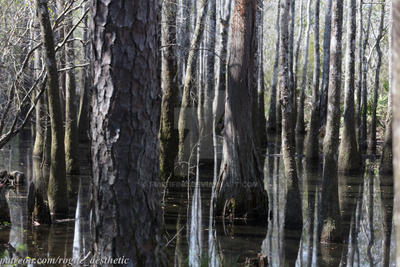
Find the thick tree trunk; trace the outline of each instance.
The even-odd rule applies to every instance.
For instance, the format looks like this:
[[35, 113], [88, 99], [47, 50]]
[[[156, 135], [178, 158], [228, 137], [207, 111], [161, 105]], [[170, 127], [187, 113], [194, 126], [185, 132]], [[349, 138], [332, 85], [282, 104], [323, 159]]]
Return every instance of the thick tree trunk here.
[[324, 34], [323, 49], [323, 61], [322, 80], [321, 84], [320, 105], [319, 110], [320, 108], [320, 119], [321, 127], [325, 126], [326, 122], [327, 110], [327, 99], [329, 83], [330, 61], [330, 55], [331, 33], [331, 26], [332, 10], [332, 6], [333, 0], [328, 0], [327, 5], [325, 16]]
[[[184, 81], [184, 85], [181, 105], [179, 114], [178, 127], [179, 134], [178, 153], [178, 163], [180, 166], [180, 175], [186, 175], [188, 169], [191, 164], [191, 156], [193, 144], [192, 145], [193, 135], [197, 132], [195, 119], [196, 117], [196, 113], [194, 109], [194, 105], [195, 99], [192, 99], [196, 92], [195, 88], [195, 70], [201, 41], [203, 37], [204, 29], [204, 24], [207, 12], [207, 0], [201, 0], [200, 6], [201, 4], [200, 10], [196, 19], [196, 26], [193, 35], [187, 60], [187, 64]], [[189, 144], [185, 141], [189, 141]]]
[[[70, 69], [66, 71], [65, 88], [65, 142], [65, 151], [66, 169], [66, 173], [70, 175], [73, 174], [79, 174], [79, 141], [78, 132], [77, 113], [77, 109], [75, 101], [76, 97], [76, 86], [74, 64], [75, 56], [74, 49], [74, 44], [72, 40], [74, 39], [74, 35], [72, 33], [66, 45], [65, 52], [65, 56], [66, 68]], [[65, 33], [69, 34], [67, 33], [72, 29], [73, 25], [73, 17], [69, 14], [66, 18]]]
[[281, 17], [280, 24], [281, 28], [280, 43], [280, 71], [279, 76], [280, 96], [280, 100], [282, 112], [282, 142], [283, 158], [285, 171], [285, 175], [287, 182], [287, 200], [285, 212], [285, 228], [296, 228], [301, 229], [302, 225], [302, 212], [298, 180], [295, 156], [295, 140], [294, 121], [295, 117], [292, 115], [295, 109], [293, 93], [294, 89], [290, 83], [290, 67], [288, 57], [290, 56], [289, 49], [289, 33], [288, 29], [289, 13], [289, 4], [291, 0], [284, 0], [281, 4]]
[[348, 9], [347, 36], [346, 59], [345, 87], [344, 122], [341, 141], [340, 144], [339, 153], [338, 170], [345, 173], [357, 173], [361, 171], [361, 156], [358, 150], [357, 140], [356, 135], [354, 107], [355, 76], [355, 60], [356, 38], [356, 22], [357, 4], [356, 0], [348, 0]]
[[59, 96], [59, 84], [54, 42], [53, 32], [51, 27], [48, 9], [47, 0], [36, 0], [37, 10], [39, 15], [39, 19], [42, 35], [42, 41], [44, 45], [44, 56], [48, 78], [47, 94], [51, 128], [51, 160], [48, 190], [48, 197], [50, 210], [53, 218], [65, 218], [68, 214], [67, 188], [64, 143], [64, 134], [62, 113]]
[[165, 266], [161, 233], [162, 215], [159, 187], [159, 163], [158, 140], [160, 109], [159, 61], [158, 28], [158, 0], [139, 1], [122, 0], [120, 1], [94, 1], [92, 7], [93, 16], [91, 25], [92, 43], [94, 50], [94, 85], [91, 124], [93, 188], [93, 197], [94, 205], [92, 221], [95, 257], [122, 257], [129, 258], [128, 266]]
[[306, 141], [306, 146], [305, 150], [306, 160], [309, 166], [313, 168], [318, 167], [319, 155], [319, 124], [320, 119], [319, 108], [319, 98], [320, 76], [321, 71], [320, 68], [320, 48], [319, 39], [320, 7], [320, 0], [315, 0], [315, 6], [314, 37], [314, 60], [313, 83], [312, 107], [310, 125], [308, 135]]
[[383, 37], [384, 24], [385, 10], [385, 1], [383, 0], [381, 7], [381, 15], [379, 27], [378, 34], [376, 42], [377, 62], [375, 75], [374, 96], [373, 106], [372, 111], [371, 126], [370, 133], [369, 150], [371, 154], [375, 155], [377, 151], [376, 129], [377, 127], [377, 113], [378, 99], [380, 83], [380, 76], [382, 61], [382, 56], [381, 41]]
[[309, 45], [310, 35], [312, 20], [312, 15], [311, 0], [308, 0], [307, 5], [307, 25], [305, 42], [304, 49], [304, 61], [302, 73], [302, 78], [301, 85], [300, 94], [297, 113], [296, 128], [296, 134], [300, 134], [300, 135], [305, 133], [304, 110], [305, 95], [305, 91], [307, 86], [307, 77], [308, 63]]
[[379, 170], [380, 174], [389, 175], [393, 175], [393, 161], [392, 138], [392, 125], [393, 115], [392, 102], [393, 80], [393, 68], [392, 70], [393, 62], [393, 37], [392, 32], [393, 20], [392, 13], [393, 15], [392, 8], [392, 0], [390, 3], [390, 8], [389, 31], [389, 52], [388, 50], [389, 58], [389, 65], [388, 76], [389, 74], [388, 81], [389, 81], [388, 104], [386, 120], [385, 129], [384, 142], [380, 164], [380, 168]]
[[338, 185], [338, 151], [339, 139], [340, 117], [340, 104], [341, 82], [342, 58], [342, 41], [343, 7], [343, 0], [338, 0], [334, 2], [332, 9], [333, 11], [332, 17], [331, 54], [330, 62], [331, 68], [330, 72], [328, 96], [328, 109], [326, 131], [324, 142], [323, 174], [322, 181], [321, 222], [320, 241], [324, 243], [336, 242], [341, 241], [341, 217], [339, 208]]
[[161, 37], [162, 53], [161, 78], [162, 95], [161, 112], [161, 119], [159, 136], [160, 144], [160, 175], [162, 180], [165, 181], [174, 174], [174, 164], [178, 148], [178, 132], [175, 126], [175, 109], [178, 108], [178, 97], [179, 91], [177, 75], [177, 64], [174, 47], [176, 35], [176, 23], [177, 5], [176, 1], [164, 1], [162, 7]]
[[275, 25], [276, 31], [275, 56], [274, 58], [273, 73], [271, 88], [269, 108], [268, 123], [268, 129], [267, 127], [268, 132], [275, 132], [279, 128], [278, 126], [281, 122], [276, 119], [278, 118], [277, 113], [281, 112], [278, 99], [279, 95], [277, 92], [279, 64], [280, 37], [280, 10], [281, 0], [278, 0], [276, 13], [277, 13], [276, 21]]
[[[393, 165], [394, 169], [394, 206], [394, 212], [395, 242], [400, 245], [400, 164], [398, 164], [400, 161], [400, 0], [393, 0], [393, 25], [392, 23], [393, 31], [393, 105], [393, 155], [395, 164]], [[400, 246], [396, 244], [395, 254], [395, 260], [396, 266], [400, 266]]]
[[250, 80], [254, 66], [255, 38], [256, 0], [235, 0], [232, 27], [232, 33], [228, 71], [228, 82], [225, 109], [225, 130], [223, 142], [223, 155], [219, 180], [217, 186], [217, 210], [220, 215], [228, 208], [232, 208], [233, 215], [241, 216], [258, 217], [264, 219], [267, 213], [268, 202], [266, 193], [264, 189], [262, 168], [255, 145], [251, 109], [253, 90]]

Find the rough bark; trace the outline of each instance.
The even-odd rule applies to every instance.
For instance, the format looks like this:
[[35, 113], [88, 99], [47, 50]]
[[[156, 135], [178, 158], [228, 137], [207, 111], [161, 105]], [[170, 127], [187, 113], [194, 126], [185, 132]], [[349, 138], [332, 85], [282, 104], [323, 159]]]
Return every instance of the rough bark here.
[[252, 92], [251, 76], [254, 67], [255, 39], [256, 0], [235, 0], [234, 6], [232, 28], [232, 35], [230, 49], [230, 57], [228, 65], [228, 81], [224, 121], [225, 125], [225, 129], [223, 141], [223, 156], [222, 160], [219, 180], [217, 186], [217, 210], [220, 215], [229, 204], [235, 216], [241, 216], [258, 217], [264, 219], [267, 213], [268, 202], [266, 193], [264, 189], [262, 168], [255, 145], [251, 110], [252, 98], [251, 100]]
[[281, 0], [278, 0], [276, 13], [277, 13], [275, 26], [276, 32], [275, 53], [273, 69], [273, 74], [271, 88], [269, 107], [268, 124], [268, 129], [267, 127], [268, 132], [275, 132], [279, 127], [276, 125], [281, 122], [276, 121], [279, 116], [277, 116], [277, 112], [281, 113], [278, 98], [279, 94], [277, 94], [278, 77], [279, 65], [279, 61], [280, 39], [280, 8]]
[[338, 0], [333, 3], [331, 46], [331, 52], [330, 63], [331, 67], [329, 80], [328, 99], [328, 107], [326, 131], [324, 139], [324, 154], [323, 163], [321, 213], [321, 220], [320, 241], [324, 243], [338, 242], [341, 241], [341, 217], [339, 208], [338, 185], [338, 151], [339, 139], [340, 117], [340, 104], [341, 82], [342, 58], [342, 45], [343, 11], [343, 0]]
[[50, 210], [53, 218], [63, 218], [67, 216], [68, 212], [67, 190], [64, 143], [64, 134], [62, 113], [59, 96], [59, 82], [55, 52], [54, 39], [48, 9], [47, 0], [36, 0], [37, 9], [39, 17], [39, 21], [42, 35], [42, 41], [44, 45], [44, 60], [46, 69], [48, 76], [48, 84], [47, 88], [48, 102], [51, 130], [51, 141], [50, 172], [48, 190], [48, 197]]
[[314, 59], [313, 82], [312, 107], [310, 125], [308, 135], [307, 134], [305, 153], [308, 166], [312, 166], [313, 168], [318, 167], [319, 153], [319, 123], [320, 119], [319, 108], [319, 94], [321, 66], [320, 65], [320, 43], [319, 39], [320, 7], [320, 0], [315, 0], [315, 8], [314, 15], [315, 19], [314, 24]]
[[356, 32], [356, 24], [357, 4], [356, 0], [348, 0], [347, 42], [346, 51], [346, 62], [345, 83], [344, 116], [344, 121], [339, 151], [338, 170], [348, 174], [353, 173], [357, 173], [361, 171], [361, 156], [358, 150], [355, 123], [354, 95], [355, 89], [355, 66]]
[[299, 31], [296, 43], [296, 48], [294, 58], [294, 68], [293, 66], [294, 72], [294, 86], [296, 89], [297, 91], [298, 79], [298, 69], [300, 54], [302, 38], [303, 38], [304, 26], [304, 1], [302, 0], [300, 2], [300, 22]]
[[158, 0], [138, 1], [121, 0], [119, 1], [94, 1], [92, 7], [91, 39], [94, 57], [94, 87], [92, 101], [91, 132], [91, 146], [93, 181], [93, 215], [92, 224], [94, 243], [93, 251], [95, 257], [124, 257], [129, 258], [128, 266], [166, 266], [162, 250], [163, 242], [161, 237], [162, 215], [159, 187], [159, 164], [158, 137], [160, 110], [159, 46], [157, 38], [159, 33], [157, 16], [158, 12]]
[[372, 113], [370, 133], [369, 150], [371, 154], [376, 154], [377, 150], [376, 130], [377, 126], [377, 110], [379, 93], [380, 83], [380, 77], [382, 62], [382, 57], [383, 55], [381, 45], [381, 41], [383, 38], [384, 23], [385, 11], [385, 1], [383, 0], [381, 7], [381, 14], [379, 27], [378, 34], [376, 42], [377, 62], [375, 73], [375, 78], [374, 91], [373, 102]]
[[389, 31], [389, 52], [388, 50], [389, 58], [389, 71], [388, 75], [389, 75], [388, 79], [389, 83], [388, 102], [387, 114], [386, 118], [385, 129], [384, 141], [382, 153], [379, 170], [380, 174], [387, 175], [393, 175], [393, 161], [392, 138], [392, 129], [393, 111], [392, 107], [393, 75], [393, 68], [392, 70], [393, 62], [393, 41], [392, 28], [393, 24], [392, 9], [392, 0], [390, 3], [390, 8]]
[[295, 156], [295, 142], [294, 121], [295, 117], [292, 115], [295, 110], [293, 93], [294, 89], [290, 83], [290, 67], [288, 57], [290, 56], [289, 49], [289, 33], [288, 29], [289, 13], [289, 4], [291, 0], [285, 0], [281, 2], [281, 17], [280, 24], [281, 28], [280, 43], [280, 68], [279, 77], [280, 99], [282, 114], [282, 146], [285, 175], [287, 182], [287, 202], [285, 211], [285, 228], [297, 228], [301, 229], [302, 223], [302, 213], [298, 179]]
[[178, 148], [178, 132], [175, 126], [175, 109], [178, 108], [178, 96], [179, 92], [178, 81], [177, 62], [175, 56], [175, 49], [174, 47], [176, 35], [176, 23], [177, 5], [176, 1], [164, 1], [162, 6], [161, 39], [162, 51], [161, 80], [162, 93], [161, 114], [161, 119], [159, 136], [160, 144], [160, 175], [162, 180], [165, 181], [174, 174], [174, 164]]
[[322, 79], [321, 83], [320, 106], [320, 123], [322, 128], [326, 124], [327, 108], [327, 99], [329, 83], [330, 63], [330, 55], [331, 33], [331, 29], [332, 7], [332, 0], [328, 0], [327, 5], [325, 16], [324, 34], [323, 49], [323, 62]]
[[312, 15], [311, 0], [308, 0], [307, 5], [307, 25], [305, 42], [304, 47], [304, 62], [302, 72], [302, 78], [300, 92], [299, 101], [297, 109], [296, 132], [298, 134], [304, 134], [305, 132], [304, 112], [305, 92], [307, 85], [307, 77], [308, 63], [309, 45], [310, 35], [312, 20]]
[[[75, 101], [76, 97], [76, 87], [74, 63], [75, 57], [74, 49], [74, 44], [73, 40], [75, 35], [71, 34], [65, 48], [65, 61], [67, 69], [65, 79], [65, 135], [64, 139], [65, 147], [66, 173], [70, 175], [73, 174], [79, 174], [79, 142], [78, 132], [77, 113], [77, 109]], [[73, 26], [72, 16], [69, 14], [66, 18], [66, 24], [64, 30], [67, 35]]]

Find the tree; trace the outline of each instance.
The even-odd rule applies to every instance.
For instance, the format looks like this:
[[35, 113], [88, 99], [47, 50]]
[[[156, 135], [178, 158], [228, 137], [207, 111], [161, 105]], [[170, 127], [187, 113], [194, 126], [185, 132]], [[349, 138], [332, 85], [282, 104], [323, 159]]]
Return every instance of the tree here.
[[161, 85], [163, 93], [161, 107], [161, 120], [159, 136], [160, 144], [160, 171], [161, 179], [165, 181], [174, 174], [174, 164], [177, 153], [178, 145], [178, 132], [175, 128], [175, 110], [178, 106], [178, 93], [179, 95], [177, 64], [174, 45], [176, 37], [176, 23], [177, 5], [176, 1], [164, 1], [162, 7], [161, 38], [162, 52], [161, 79]]
[[251, 108], [253, 91], [256, 89], [251, 86], [251, 74], [254, 67], [255, 39], [256, 0], [235, 0], [234, 5], [232, 28], [232, 34], [230, 48], [230, 57], [228, 65], [228, 81], [224, 120], [225, 128], [223, 139], [223, 156], [220, 169], [220, 175], [217, 187], [217, 209], [220, 214], [225, 210], [225, 207], [232, 207], [235, 216], [242, 216], [246, 214], [251, 217], [261, 217], [265, 216], [267, 212], [267, 197], [264, 189], [262, 168], [255, 145]]
[[285, 219], [285, 227], [290, 228], [301, 228], [302, 224], [302, 212], [295, 156], [295, 133], [293, 127], [295, 118], [292, 114], [295, 109], [294, 102], [294, 89], [291, 85], [289, 71], [290, 73], [290, 66], [288, 58], [290, 56], [289, 49], [289, 26], [288, 28], [290, 0], [284, 0], [281, 4], [281, 17], [280, 24], [281, 28], [280, 41], [280, 70], [279, 75], [280, 101], [282, 113], [282, 146], [285, 177], [287, 181], [287, 199]]
[[[400, 162], [400, 74], [400, 4], [400, 0], [394, 0], [392, 9], [393, 19], [392, 23], [393, 43], [393, 97], [393, 161], [395, 163]], [[394, 215], [393, 215], [395, 230], [395, 240], [396, 244], [400, 244], [400, 170], [400, 164], [394, 164]], [[400, 246], [397, 245], [395, 252], [396, 266], [400, 266]]]
[[319, 156], [319, 145], [315, 145], [319, 143], [319, 123], [320, 119], [319, 108], [319, 97], [320, 75], [320, 60], [319, 27], [320, 19], [319, 21], [320, 11], [320, 0], [315, 0], [315, 10], [314, 33], [314, 61], [313, 82], [312, 107], [310, 125], [308, 135], [306, 141], [306, 146], [305, 150], [306, 160], [308, 164], [314, 168], [318, 166]]
[[347, 173], [358, 173], [361, 169], [361, 156], [358, 150], [357, 140], [356, 135], [354, 107], [355, 77], [355, 57], [356, 35], [356, 21], [357, 5], [356, 0], [348, 0], [348, 14], [347, 35], [346, 58], [345, 89], [344, 118], [344, 122], [339, 151], [338, 170]]
[[59, 84], [57, 66], [56, 61], [54, 40], [52, 27], [51, 27], [47, 0], [36, 0], [36, 4], [42, 36], [42, 40], [44, 47], [44, 59], [46, 70], [48, 74], [48, 83], [47, 90], [48, 102], [51, 130], [51, 159], [50, 172], [48, 188], [48, 195], [49, 205], [52, 216], [54, 219], [67, 217], [68, 211], [67, 190], [64, 139], [64, 134], [62, 113], [59, 96]]
[[94, 230], [94, 257], [125, 257], [130, 259], [129, 266], [166, 266], [162, 250], [163, 242], [161, 237], [162, 215], [159, 187], [159, 166], [158, 137], [160, 110], [159, 48], [158, 41], [158, 1], [131, 1], [121, 0], [108, 2], [94, 1], [92, 7], [91, 41], [94, 49], [94, 81], [91, 123], [93, 187], [93, 215], [92, 226]]
[[342, 58], [342, 44], [343, 10], [343, 0], [338, 0], [333, 3], [331, 46], [330, 51], [330, 71], [328, 95], [328, 107], [326, 131], [324, 140], [322, 186], [321, 215], [321, 220], [320, 241], [326, 243], [341, 241], [341, 217], [339, 208], [338, 185], [338, 151], [339, 139], [340, 117], [340, 104], [341, 82]]

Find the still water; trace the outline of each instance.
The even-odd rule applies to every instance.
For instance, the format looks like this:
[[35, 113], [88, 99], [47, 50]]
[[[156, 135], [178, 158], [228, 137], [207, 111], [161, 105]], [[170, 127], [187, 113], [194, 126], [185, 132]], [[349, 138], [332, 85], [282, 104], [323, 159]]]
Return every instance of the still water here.
[[[213, 165], [200, 163], [189, 183], [171, 179], [169, 189], [164, 191], [163, 206], [167, 233], [165, 242], [169, 266], [245, 266], [245, 262], [263, 255], [267, 256], [269, 266], [393, 266], [390, 255], [395, 243], [391, 240], [392, 224], [393, 177], [382, 177], [377, 174], [377, 165], [379, 160], [367, 159], [365, 174], [357, 176], [347, 176], [339, 175], [339, 193], [344, 233], [346, 242], [342, 244], [324, 245], [315, 241], [316, 231], [318, 224], [321, 177], [321, 171], [312, 172], [307, 169], [303, 160], [302, 141], [298, 141], [297, 159], [303, 207], [303, 231], [290, 231], [283, 229], [286, 189], [279, 138], [271, 137], [265, 152], [264, 171], [264, 180], [269, 197], [270, 213], [268, 225], [241, 220], [230, 222], [210, 216], [210, 203], [212, 199]], [[83, 156], [81, 170], [82, 175], [69, 178], [78, 198], [70, 202], [70, 219], [49, 226], [43, 225], [33, 226], [27, 216], [27, 186], [9, 190], [6, 195], [10, 211], [10, 222], [0, 222], [0, 254], [2, 258], [20, 257], [43, 258], [50, 257], [81, 258], [87, 256], [91, 248], [90, 231], [90, 175], [88, 157]], [[34, 162], [31, 156], [31, 141], [22, 141], [17, 138], [12, 144], [0, 151], [0, 169], [23, 171], [30, 181], [34, 175]], [[83, 146], [81, 155], [88, 155], [88, 151]]]

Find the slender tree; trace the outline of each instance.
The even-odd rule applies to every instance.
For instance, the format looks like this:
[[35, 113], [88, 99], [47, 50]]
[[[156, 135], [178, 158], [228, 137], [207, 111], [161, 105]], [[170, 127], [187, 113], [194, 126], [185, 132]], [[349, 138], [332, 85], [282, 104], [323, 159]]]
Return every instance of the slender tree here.
[[285, 0], [281, 2], [281, 16], [280, 25], [281, 29], [280, 42], [280, 69], [279, 76], [280, 98], [282, 113], [282, 146], [285, 175], [287, 182], [287, 199], [285, 219], [285, 227], [290, 228], [301, 228], [302, 222], [302, 214], [299, 188], [295, 156], [295, 132], [293, 128], [295, 117], [292, 115], [295, 108], [293, 95], [294, 88], [290, 86], [290, 76], [289, 78], [290, 67], [288, 58], [290, 54], [289, 51], [289, 26], [288, 28], [290, 0]]
[[356, 0], [348, 0], [347, 44], [346, 49], [346, 61], [345, 84], [344, 122], [339, 152], [338, 170], [347, 173], [355, 173], [360, 171], [361, 167], [361, 156], [358, 150], [355, 123], [354, 95], [355, 89], [355, 66], [356, 32], [356, 23], [357, 5]]
[[98, 257], [124, 257], [129, 259], [128, 266], [166, 266], [162, 250], [163, 242], [161, 237], [162, 215], [159, 187], [159, 165], [158, 138], [160, 107], [159, 51], [158, 36], [159, 32], [158, 9], [158, 1], [121, 0], [119, 1], [94, 1], [92, 7], [91, 40], [94, 51], [94, 72], [91, 125], [91, 150], [93, 181], [93, 217], [92, 221], [93, 237], [93, 256]]
[[54, 38], [49, 16], [47, 0], [36, 0], [36, 4], [39, 17], [39, 21], [42, 35], [42, 41], [44, 45], [44, 59], [46, 70], [48, 74], [48, 84], [47, 88], [48, 102], [51, 130], [51, 145], [50, 172], [48, 190], [48, 195], [49, 205], [53, 218], [65, 218], [68, 212], [67, 190], [64, 139], [64, 134], [62, 113], [59, 96], [59, 83], [55, 52]]
[[175, 126], [175, 110], [178, 106], [178, 93], [179, 95], [177, 63], [175, 55], [176, 48], [174, 48], [176, 37], [176, 25], [177, 3], [176, 1], [163, 1], [162, 8], [161, 35], [162, 54], [161, 77], [162, 96], [161, 111], [161, 120], [159, 136], [160, 144], [160, 171], [161, 179], [165, 181], [174, 173], [174, 164], [177, 153], [178, 145], [178, 132]]
[[234, 5], [232, 28], [232, 35], [230, 47], [230, 57], [228, 65], [228, 81], [224, 120], [225, 126], [223, 142], [223, 156], [220, 171], [220, 177], [217, 186], [217, 210], [221, 213], [227, 210], [226, 207], [232, 208], [234, 215], [242, 216], [246, 214], [252, 217], [265, 217], [267, 210], [267, 197], [264, 189], [262, 168], [255, 145], [254, 134], [252, 120], [251, 106], [254, 87], [251, 86], [251, 77], [254, 66], [255, 38], [256, 0], [235, 0]]
[[318, 163], [319, 157], [319, 145], [318, 147], [319, 141], [318, 139], [319, 135], [319, 121], [320, 117], [319, 110], [319, 98], [320, 76], [321, 71], [320, 68], [320, 41], [319, 34], [320, 0], [315, 0], [315, 8], [314, 35], [314, 62], [313, 81], [312, 108], [311, 115], [310, 126], [308, 134], [306, 141], [306, 147], [305, 149], [306, 159], [310, 166], [316, 167]]
[[342, 58], [342, 44], [343, 10], [343, 0], [338, 0], [333, 3], [331, 46], [331, 53], [330, 62], [331, 68], [330, 72], [328, 96], [328, 109], [326, 131], [324, 139], [324, 154], [323, 163], [321, 213], [321, 227], [320, 242], [332, 242], [341, 241], [341, 217], [339, 208], [338, 185], [338, 153], [339, 139], [340, 117], [340, 104], [341, 82]]

